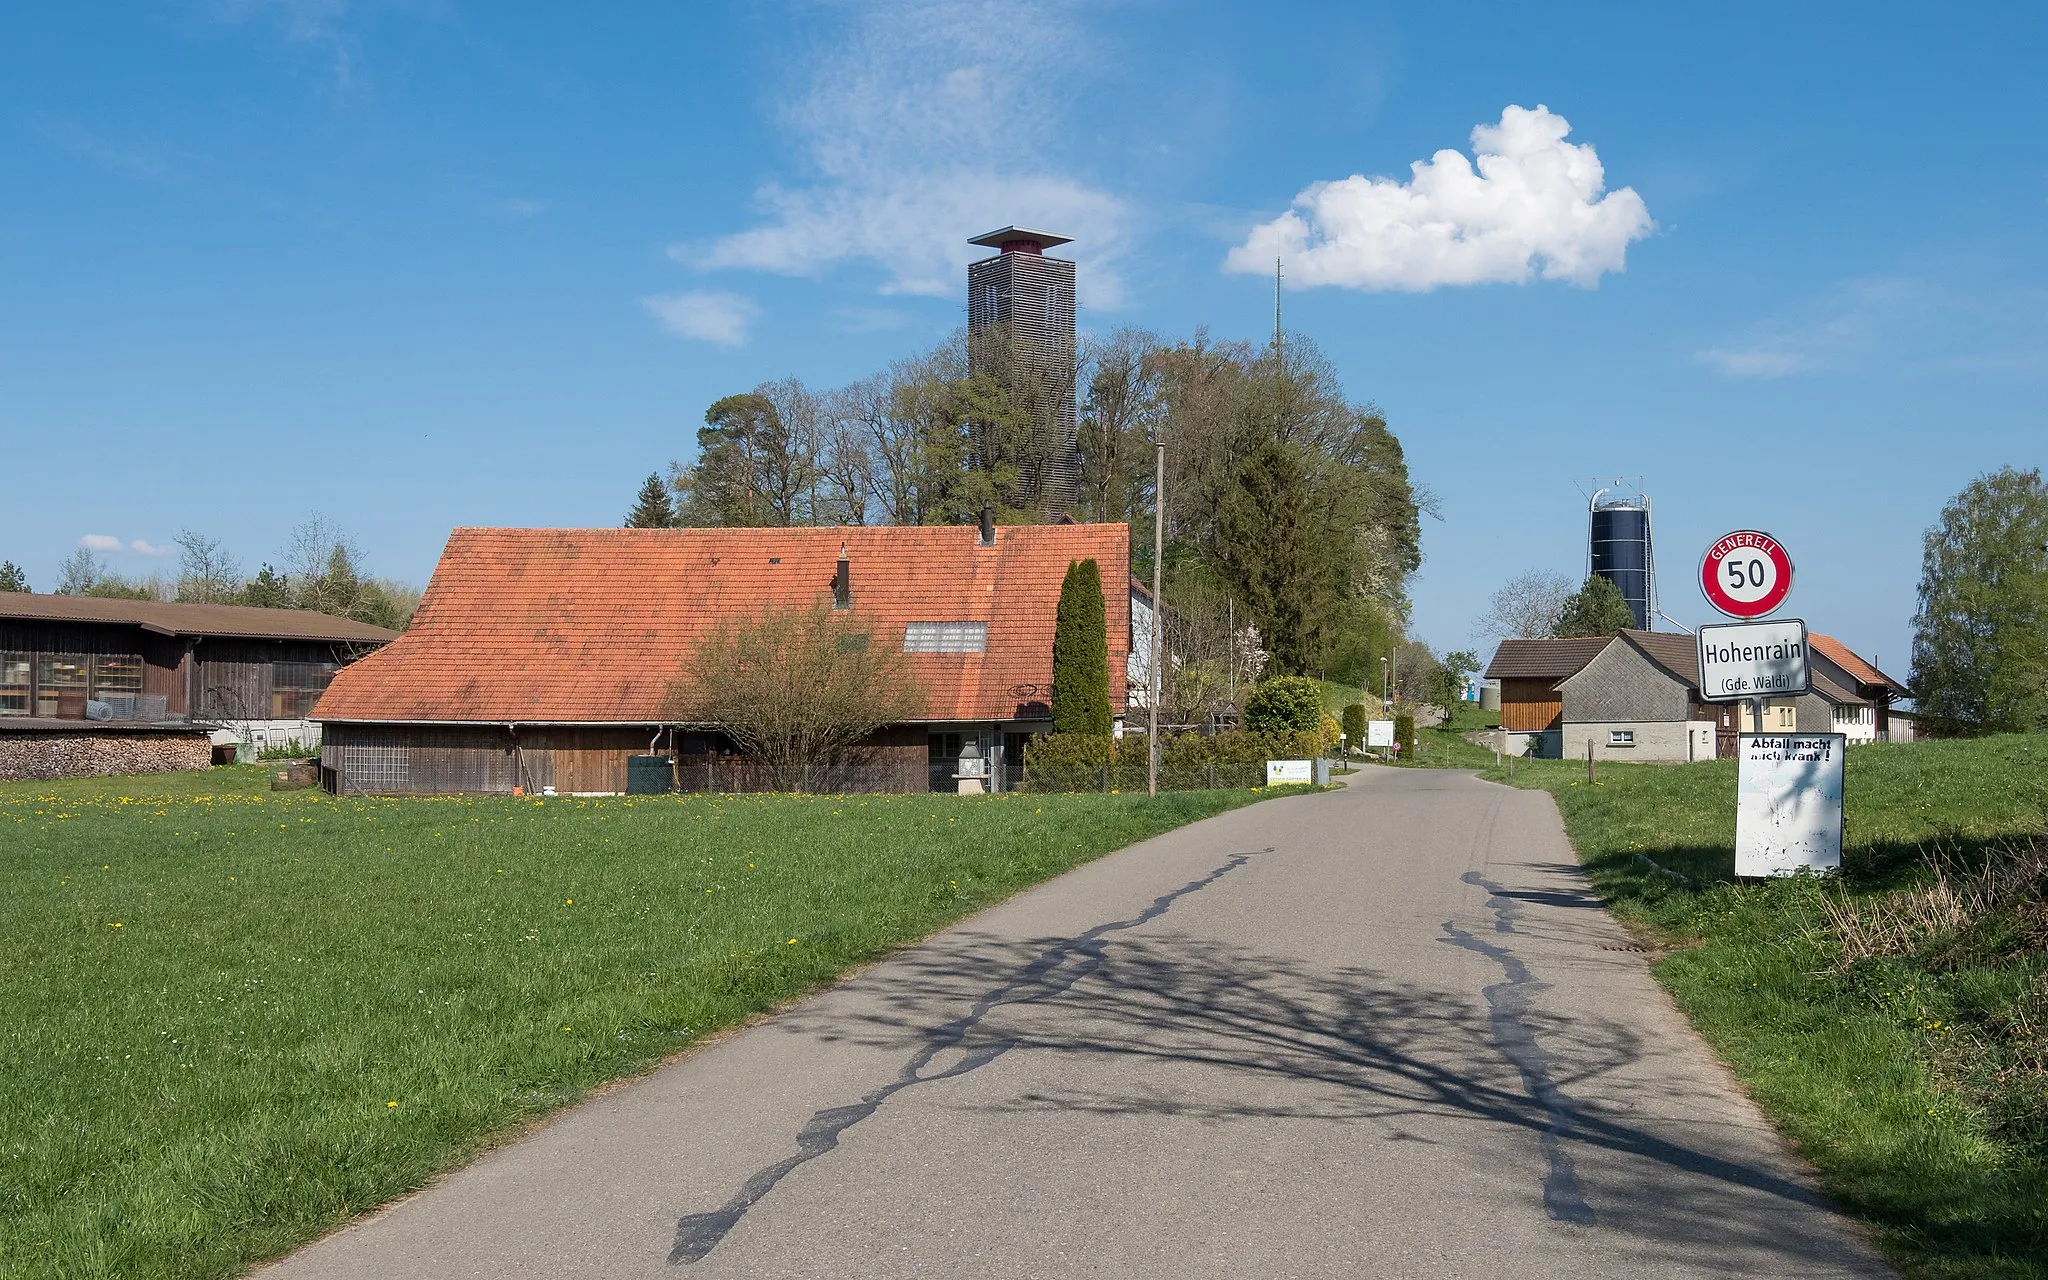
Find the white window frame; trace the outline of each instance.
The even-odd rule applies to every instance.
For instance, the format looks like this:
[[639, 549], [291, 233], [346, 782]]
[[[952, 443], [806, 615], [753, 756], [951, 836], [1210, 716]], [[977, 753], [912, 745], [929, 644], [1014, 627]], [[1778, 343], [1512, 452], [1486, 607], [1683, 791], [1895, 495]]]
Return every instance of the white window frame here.
[[903, 652], [911, 654], [984, 654], [987, 646], [987, 623], [980, 621], [930, 621], [907, 623], [903, 643]]
[[1607, 746], [1611, 748], [1632, 748], [1636, 745], [1634, 729], [1613, 729], [1609, 731]]

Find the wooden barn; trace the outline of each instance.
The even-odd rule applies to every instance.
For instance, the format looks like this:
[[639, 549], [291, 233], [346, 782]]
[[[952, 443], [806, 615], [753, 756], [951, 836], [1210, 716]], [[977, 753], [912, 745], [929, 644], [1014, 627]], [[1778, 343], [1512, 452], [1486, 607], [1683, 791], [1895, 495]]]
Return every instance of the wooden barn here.
[[395, 632], [316, 612], [26, 593], [0, 593], [0, 777], [50, 777], [204, 767], [217, 746], [282, 744], [294, 739], [311, 748], [319, 732], [307, 716], [337, 670], [395, 637]]
[[410, 629], [397, 642], [339, 675], [314, 710], [324, 729], [323, 779], [336, 792], [375, 794], [505, 793], [606, 794], [625, 792], [629, 756], [669, 756], [675, 785], [688, 790], [750, 791], [763, 781], [715, 725], [674, 723], [666, 708], [686, 654], [720, 620], [757, 614], [764, 606], [830, 600], [853, 611], [909, 657], [927, 698], [917, 718], [876, 734], [857, 769], [833, 781], [832, 789], [905, 792], [955, 789], [961, 755], [972, 745], [996, 791], [1016, 784], [1028, 735], [1050, 729], [1051, 651], [1058, 594], [1070, 563], [1093, 557], [1103, 568], [1113, 709], [1123, 714], [1129, 640], [1128, 529], [1123, 525], [993, 526], [701, 529], [458, 529], [452, 534]]

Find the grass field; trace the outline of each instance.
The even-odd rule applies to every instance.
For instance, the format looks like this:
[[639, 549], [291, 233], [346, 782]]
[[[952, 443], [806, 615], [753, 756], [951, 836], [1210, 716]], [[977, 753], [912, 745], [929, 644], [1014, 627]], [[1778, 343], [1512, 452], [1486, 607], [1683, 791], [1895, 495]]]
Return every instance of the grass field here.
[[[1734, 761], [1672, 766], [1603, 764], [1589, 786], [1582, 761], [1516, 761], [1514, 783], [1550, 789], [1589, 873], [1618, 916], [1659, 949], [1655, 974], [1785, 1132], [1821, 1170], [1830, 1191], [1844, 1207], [1878, 1227], [1885, 1248], [1914, 1275], [1933, 1277], [2048, 1277], [2048, 966], [2042, 874], [1996, 909], [1927, 914], [1935, 864], [2037, 868], [2027, 848], [2041, 834], [2048, 795], [2048, 736], [1855, 747], [1846, 762], [1844, 874], [1836, 886], [1810, 880], [1733, 883]], [[1869, 924], [1886, 924], [1893, 945], [1860, 959], [1844, 953], [1849, 933], [1869, 940]]]
[[1254, 799], [1252, 791], [1139, 795], [370, 800], [267, 791], [260, 767], [141, 778], [0, 786], [0, 1210], [0, 1275], [217, 1277], [294, 1245], [411, 1188], [520, 1125], [962, 916], [1109, 850]]

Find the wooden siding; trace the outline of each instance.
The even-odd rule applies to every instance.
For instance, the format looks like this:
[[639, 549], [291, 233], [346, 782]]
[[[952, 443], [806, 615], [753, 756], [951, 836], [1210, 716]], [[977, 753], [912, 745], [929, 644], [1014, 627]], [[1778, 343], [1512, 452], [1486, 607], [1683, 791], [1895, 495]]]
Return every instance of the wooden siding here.
[[[651, 727], [522, 726], [516, 732], [493, 726], [445, 727], [332, 723], [325, 725], [322, 752], [323, 783], [338, 794], [429, 795], [471, 793], [510, 794], [515, 786], [533, 796], [552, 786], [558, 795], [624, 793], [628, 756], [650, 754]], [[917, 793], [928, 790], [927, 735], [923, 726], [896, 726], [874, 735], [860, 756], [821, 781], [820, 791]], [[731, 744], [717, 734], [682, 734], [674, 744], [675, 778], [679, 791], [732, 793], [770, 790], [771, 780], [757, 763], [732, 751]], [[672, 754], [667, 733], [651, 754]]]
[[1501, 728], [1514, 732], [1539, 732], [1561, 727], [1564, 698], [1555, 688], [1556, 681], [1545, 678], [1533, 679], [1509, 678], [1501, 680]]

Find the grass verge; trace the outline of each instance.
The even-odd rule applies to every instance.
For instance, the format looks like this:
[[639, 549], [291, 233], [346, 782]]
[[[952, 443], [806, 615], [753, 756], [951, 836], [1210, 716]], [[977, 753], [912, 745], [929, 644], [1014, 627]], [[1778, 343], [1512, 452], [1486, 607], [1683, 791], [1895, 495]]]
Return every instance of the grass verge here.
[[422, 1183], [516, 1127], [1012, 893], [1119, 847], [1254, 799], [1253, 791], [1120, 795], [375, 800], [268, 791], [261, 767], [139, 778], [0, 786], [0, 1081], [0, 1274], [42, 1276], [220, 1276], [287, 1249]]
[[2048, 925], [2037, 871], [2030, 888], [2006, 874], [2004, 899], [1979, 894], [1978, 910], [1930, 910], [1970, 895], [1953, 890], [1983, 868], [2040, 868], [2048, 737], [1865, 746], [1851, 750], [1846, 770], [1844, 874], [1835, 885], [1808, 878], [1743, 884], [1732, 879], [1736, 768], [1731, 760], [1676, 766], [1602, 764], [1590, 785], [1582, 761], [1516, 761], [1513, 783], [1550, 790], [1587, 871], [1618, 917], [1659, 948], [1654, 973], [1780, 1127], [1820, 1170], [1831, 1194], [1850, 1212], [1875, 1226], [1886, 1251], [1916, 1277], [2048, 1278], [2048, 963], [2040, 944]]

